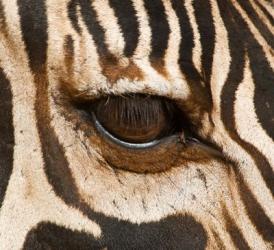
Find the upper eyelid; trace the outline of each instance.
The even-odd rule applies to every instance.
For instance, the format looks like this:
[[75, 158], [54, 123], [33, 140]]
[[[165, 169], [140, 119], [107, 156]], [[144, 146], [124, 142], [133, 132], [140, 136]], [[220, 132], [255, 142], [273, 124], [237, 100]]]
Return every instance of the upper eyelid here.
[[110, 85], [103, 83], [93, 83], [95, 82], [87, 83], [79, 83], [68, 82], [60, 79], [60, 88], [65, 92], [69, 93], [72, 99], [76, 100], [80, 100], [86, 101], [98, 99], [111, 95], [121, 96], [133, 94], [139, 94], [159, 96], [175, 100], [180, 100], [184, 101], [190, 98], [190, 93], [188, 88], [178, 88], [178, 86], [173, 83], [169, 82], [156, 82], [152, 83], [139, 81], [133, 82], [127, 79], [120, 80], [120, 81], [114, 84]]
[[85, 90], [86, 91], [82, 91], [79, 93], [69, 95], [71, 96], [73, 100], [82, 102], [81, 101], [85, 102], [94, 101], [111, 96], [117, 96], [127, 98], [131, 96], [132, 95], [141, 94], [139, 95], [155, 96], [167, 98], [172, 100], [172, 98], [170, 96], [161, 94], [159, 93], [145, 90], [143, 91], [137, 91], [133, 92], [128, 90], [120, 91], [100, 91], [100, 90], [97, 92]]

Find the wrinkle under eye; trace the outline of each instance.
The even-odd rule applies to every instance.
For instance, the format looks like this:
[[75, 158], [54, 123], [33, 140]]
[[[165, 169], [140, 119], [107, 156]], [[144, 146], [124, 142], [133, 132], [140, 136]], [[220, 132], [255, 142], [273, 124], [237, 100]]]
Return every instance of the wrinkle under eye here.
[[167, 98], [137, 94], [122, 96], [109, 96], [99, 100], [94, 103], [91, 108], [101, 125], [117, 138], [126, 142], [135, 143], [146, 143], [178, 132], [182, 132], [182, 126], [186, 124], [181, 112], [173, 102]]

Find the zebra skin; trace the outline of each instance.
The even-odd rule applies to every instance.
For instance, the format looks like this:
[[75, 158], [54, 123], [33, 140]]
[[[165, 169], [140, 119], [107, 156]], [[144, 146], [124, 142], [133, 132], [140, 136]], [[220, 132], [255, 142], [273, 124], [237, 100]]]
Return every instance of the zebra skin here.
[[0, 250], [27, 249], [258, 249], [273, 249], [274, 237], [274, 173], [274, 92], [273, 27], [274, 19], [273, 2], [268, 0], [0, 0]]

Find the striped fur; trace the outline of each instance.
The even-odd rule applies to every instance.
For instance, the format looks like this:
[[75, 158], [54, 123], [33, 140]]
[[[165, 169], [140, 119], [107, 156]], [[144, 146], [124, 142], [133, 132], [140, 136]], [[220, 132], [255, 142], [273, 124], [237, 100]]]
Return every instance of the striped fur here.
[[[0, 0], [0, 238], [0, 249], [272, 249], [274, 242], [274, 204], [273, 200], [274, 184], [274, 89], [273, 30], [274, 17], [273, 2], [264, 0], [46, 0]], [[204, 154], [202, 150], [194, 150], [192, 159], [185, 159], [183, 154], [174, 167], [167, 171], [154, 174], [140, 174], [112, 168], [103, 155], [104, 150], [118, 154], [116, 149], [107, 145], [71, 103], [71, 98], [89, 100], [110, 94], [122, 95], [128, 93], [139, 93], [162, 96], [176, 100], [191, 120], [199, 136], [219, 150], [219, 155]], [[136, 154], [136, 158], [141, 166], [144, 156]], [[123, 151], [119, 157], [126, 157], [127, 153]]]

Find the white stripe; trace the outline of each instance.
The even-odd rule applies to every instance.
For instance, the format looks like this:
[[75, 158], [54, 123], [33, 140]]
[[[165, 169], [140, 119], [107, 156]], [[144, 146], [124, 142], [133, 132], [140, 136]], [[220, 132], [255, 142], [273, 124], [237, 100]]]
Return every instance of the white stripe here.
[[[242, 82], [239, 86], [236, 93], [236, 98], [234, 106], [235, 116], [235, 122], [238, 134], [239, 134], [240, 138], [255, 146], [267, 159], [269, 161], [270, 165], [274, 166], [274, 148], [272, 139], [268, 137], [268, 136], [262, 128], [258, 121], [255, 111], [254, 102], [254, 92], [255, 88], [248, 59], [246, 59], [244, 74], [244, 78]], [[252, 169], [243, 169], [243, 175], [248, 182], [253, 192], [257, 199], [264, 209], [267, 215], [274, 221], [274, 206], [272, 194], [268, 188], [266, 188], [265, 183], [260, 173], [255, 165]]]
[[135, 9], [137, 18], [138, 18], [139, 30], [140, 35], [139, 38], [138, 44], [134, 54], [134, 58], [137, 59], [141, 59], [149, 56], [151, 49], [151, 30], [150, 28], [148, 16], [146, 11], [144, 7], [144, 4], [142, 0], [134, 0], [133, 5]]
[[263, 24], [265, 24], [270, 31], [271, 33], [271, 30], [273, 35], [274, 29], [273, 31], [273, 26], [270, 22], [269, 20], [260, 8], [255, 2], [254, 0], [250, 0], [250, 2], [252, 6], [257, 13], [259, 17]]
[[267, 10], [271, 17], [272, 16], [274, 19], [274, 10], [273, 12], [274, 4], [272, 0], [272, 3], [271, 3], [266, 0], [258, 0], [259, 3]]
[[94, 8], [97, 13], [97, 19], [104, 29], [105, 31], [106, 44], [109, 49], [114, 55], [121, 56], [123, 55], [125, 44], [123, 36], [119, 26], [118, 21], [115, 15], [114, 11], [109, 5], [108, 0], [93, 0], [95, 1], [91, 1]]
[[[225, 130], [220, 118], [221, 99], [222, 89], [226, 81], [229, 71], [231, 60], [229, 47], [228, 40], [228, 35], [222, 19], [220, 13], [216, 0], [212, 0], [211, 2], [213, 19], [216, 33], [215, 38], [215, 42], [213, 58], [212, 67], [212, 73], [210, 81], [211, 90], [212, 96], [213, 106], [211, 115], [213, 120], [216, 125], [216, 127], [223, 131]], [[203, 128], [205, 134], [210, 134], [211, 132], [210, 122], [205, 120], [204, 125], [204, 130]]]
[[193, 56], [193, 62], [197, 70], [201, 73], [201, 59], [202, 51], [201, 47], [200, 34], [199, 32], [196, 18], [194, 14], [193, 0], [186, 0], [185, 3], [185, 7], [187, 11], [187, 14], [189, 18], [191, 27], [192, 27], [194, 41]]
[[172, 6], [170, 1], [163, 1], [164, 6], [170, 30], [168, 45], [165, 56], [165, 67], [168, 73], [171, 96], [177, 95], [180, 93], [184, 93], [184, 96], [180, 95], [186, 100], [190, 94], [189, 85], [181, 71], [178, 61], [180, 57], [180, 47], [181, 39], [180, 26], [178, 18]]

